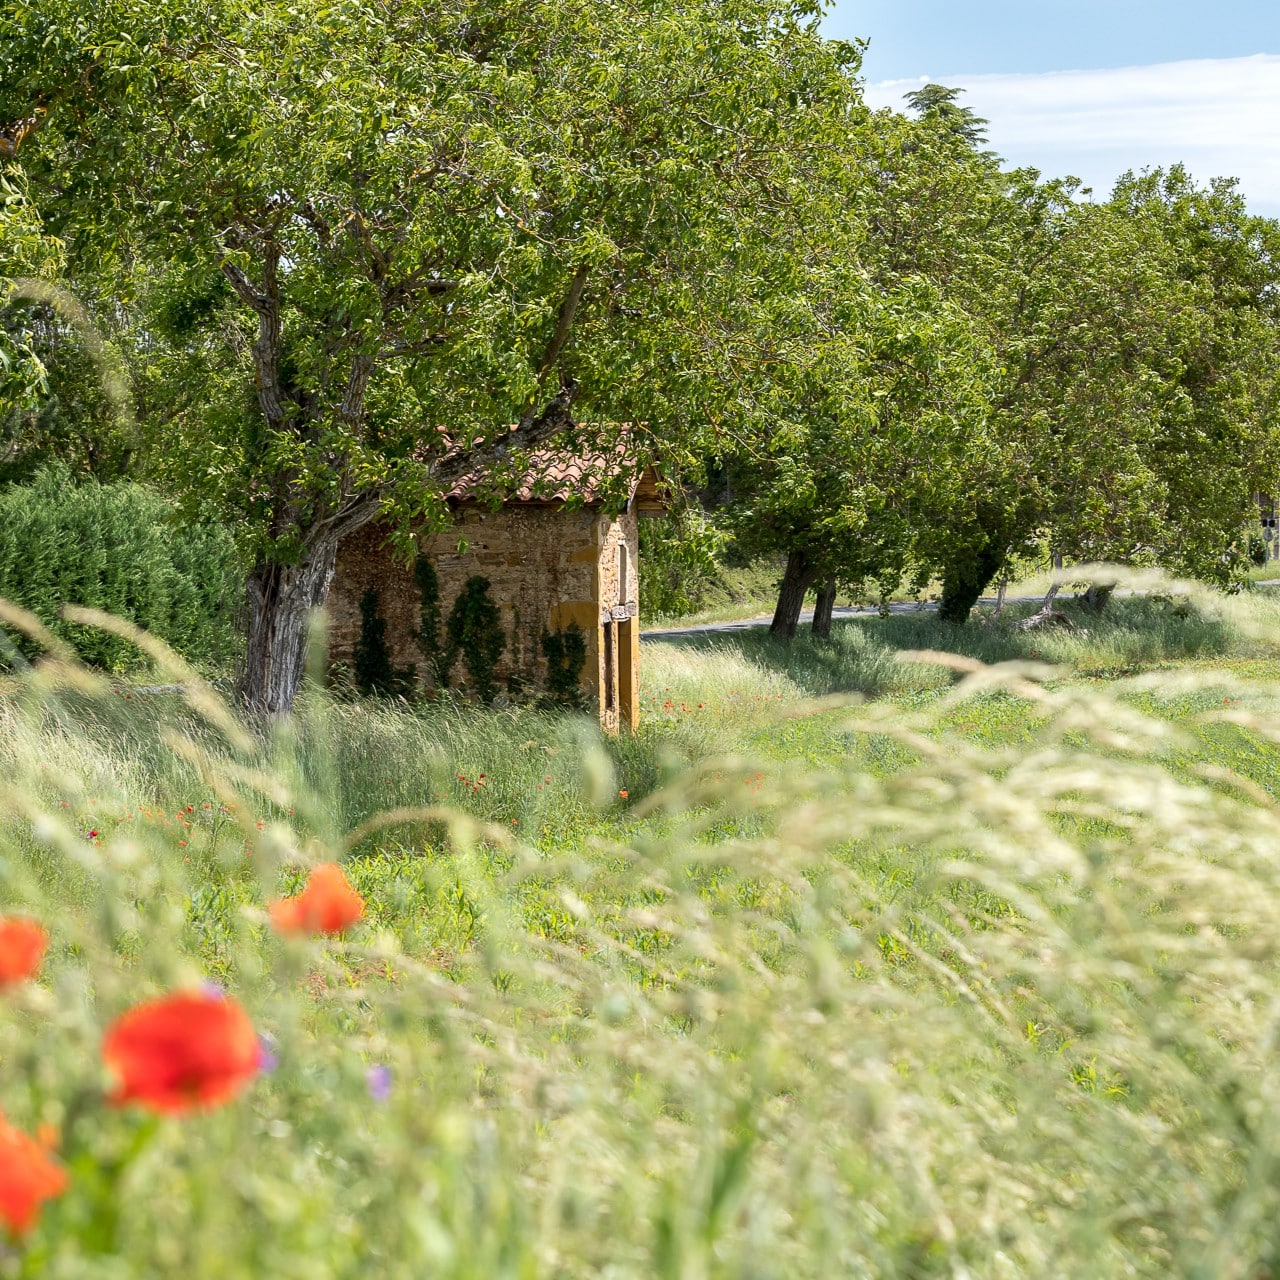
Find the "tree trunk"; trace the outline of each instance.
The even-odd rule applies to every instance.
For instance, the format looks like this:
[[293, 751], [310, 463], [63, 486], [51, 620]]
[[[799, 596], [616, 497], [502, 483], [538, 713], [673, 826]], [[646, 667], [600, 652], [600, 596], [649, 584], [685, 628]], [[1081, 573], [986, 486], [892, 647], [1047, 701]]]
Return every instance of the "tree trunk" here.
[[330, 534], [305, 549], [298, 565], [259, 561], [250, 574], [247, 585], [248, 625], [246, 664], [241, 684], [242, 697], [249, 710], [272, 716], [285, 715], [291, 708], [303, 678], [309, 614], [326, 601], [336, 565], [338, 537]]
[[1069, 630], [1075, 629], [1075, 625], [1067, 614], [1049, 605], [1043, 608], [1035, 614], [1021, 620], [1015, 624], [1015, 629], [1021, 631], [1029, 631], [1047, 625], [1057, 625], [1062, 626]]
[[1000, 618], [1005, 604], [1009, 578], [1007, 568], [1001, 575], [995, 606], [991, 615], [986, 621], [990, 624], [995, 624]]
[[828, 577], [819, 590], [812, 622], [812, 633], [815, 638], [830, 638], [833, 612], [836, 594], [836, 583], [834, 577]]
[[1046, 614], [1053, 612], [1054, 602], [1061, 589], [1062, 584], [1060, 575], [1063, 569], [1063, 559], [1061, 553], [1055, 550], [1051, 552], [1051, 567], [1054, 574], [1054, 579], [1051, 584], [1042, 603], [1040, 612]]
[[1060, 552], [1054, 551], [1050, 557], [1055, 577], [1046, 595], [1038, 612], [1016, 624], [1016, 629], [1025, 631], [1034, 629], [1045, 624], [1055, 624], [1074, 629], [1074, 625], [1068, 616], [1053, 606], [1063, 584], [1060, 577], [1063, 567], [1063, 560]]
[[795, 551], [790, 554], [780, 587], [778, 602], [770, 629], [770, 636], [791, 640], [795, 636], [806, 592], [817, 577], [818, 571], [810, 566], [805, 551]]
[[1078, 597], [1078, 601], [1100, 616], [1105, 609], [1115, 589], [1116, 583], [1091, 583], [1083, 595]]
[[988, 543], [982, 550], [962, 558], [959, 562], [947, 567], [944, 576], [942, 597], [939, 608], [939, 618], [958, 625], [965, 623], [983, 592], [1003, 566], [1006, 556], [1003, 543]]

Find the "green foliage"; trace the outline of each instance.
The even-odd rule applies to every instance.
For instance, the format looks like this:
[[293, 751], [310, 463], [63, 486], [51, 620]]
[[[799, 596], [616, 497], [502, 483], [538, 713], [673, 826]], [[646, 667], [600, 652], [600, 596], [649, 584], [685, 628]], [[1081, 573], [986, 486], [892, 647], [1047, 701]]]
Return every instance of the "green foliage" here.
[[21, 282], [31, 277], [50, 278], [61, 267], [61, 244], [49, 236], [31, 199], [23, 171], [15, 165], [0, 164], [0, 462], [11, 449], [12, 421], [17, 415], [33, 412], [47, 386], [47, 371], [41, 359], [39, 338], [33, 331], [29, 311], [19, 303]]
[[357, 688], [363, 694], [373, 696], [402, 696], [411, 692], [416, 678], [415, 667], [397, 668], [393, 665], [386, 639], [386, 621], [380, 612], [380, 592], [370, 587], [362, 595], [360, 602], [361, 625], [353, 656], [353, 674]]
[[103, 481], [122, 478], [131, 468], [137, 442], [129, 423], [118, 412], [118, 407], [103, 385], [103, 368], [78, 340], [75, 332], [48, 303], [38, 301], [14, 302], [1, 314], [10, 327], [21, 326], [30, 350], [43, 370], [42, 386], [32, 397], [0, 398], [0, 484], [29, 481], [40, 468], [54, 462], [65, 464], [73, 473], [90, 474]]
[[[1280, 234], [1223, 181], [1199, 189], [1180, 168], [1123, 179], [1111, 200], [1083, 202], [1078, 184], [1000, 168], [956, 89], [931, 83], [907, 95], [913, 118], [863, 108], [856, 47], [821, 39], [812, 5], [771, 0], [660, 0], [640, 13], [581, 0], [393, 6], [206, 3], [196, 22], [185, 0], [128, 0], [86, 8], [76, 0], [0, 8], [0, 120], [48, 108], [23, 153], [33, 190], [65, 243], [65, 259], [131, 364], [149, 473], [240, 530], [259, 580], [278, 562], [324, 568], [342, 535], [377, 515], [406, 551], [415, 525], [446, 522], [445, 493], [474, 460], [490, 462], [497, 494], [532, 445], [596, 446], [600, 422], [638, 422], [674, 474], [713, 464], [732, 482], [731, 530], [746, 555], [796, 557], [797, 572], [876, 597], [941, 576], [949, 615], [962, 621], [985, 583], [1016, 555], [1161, 564], [1224, 584], [1239, 578], [1246, 558], [1231, 552], [1253, 489], [1280, 487], [1276, 308]], [[25, 369], [19, 466], [53, 455], [102, 472], [132, 457], [120, 440], [103, 436], [83, 362], [48, 360], [29, 319], [12, 314], [9, 367]], [[711, 579], [715, 535], [691, 516], [672, 539], [646, 533], [645, 613], [686, 611]], [[10, 174], [1, 236], [15, 262], [52, 261], [22, 175]], [[439, 684], [449, 679], [439, 606], [424, 602], [423, 647]], [[304, 610], [302, 588], [272, 595], [270, 609]], [[32, 374], [51, 383], [35, 416]], [[269, 644], [249, 645], [254, 664], [270, 666]]]
[[1255, 494], [1280, 488], [1278, 395], [1280, 376], [1280, 226], [1249, 214], [1229, 181], [1198, 188], [1181, 168], [1124, 179], [1109, 202], [1084, 203], [1076, 182], [1045, 181], [1035, 171], [1002, 172], [955, 117], [954, 91], [931, 85], [914, 96], [919, 121], [879, 114], [868, 137], [881, 181], [857, 189], [866, 232], [846, 247], [858, 270], [810, 255], [811, 284], [802, 306], [792, 301], [778, 314], [769, 368], [776, 399], [773, 427], [726, 457], [734, 499], [727, 518], [745, 548], [791, 557], [793, 586], [831, 576], [847, 591], [877, 595], [940, 577], [946, 615], [958, 622], [1013, 555], [1052, 553], [1066, 562], [1154, 563], [1224, 585], [1240, 577], [1247, 560], [1233, 550]]
[[729, 539], [705, 515], [691, 508], [685, 508], [670, 516], [639, 521], [640, 573], [640, 612], [642, 617], [676, 616], [692, 612], [720, 572], [718, 560]]
[[419, 644], [425, 658], [427, 678], [437, 688], [447, 688], [452, 663], [446, 664], [447, 653], [443, 633], [443, 621], [438, 576], [428, 557], [419, 552], [414, 561], [414, 580], [419, 592], [420, 609]]
[[1251, 215], [1234, 182], [1221, 179], [1199, 186], [1182, 166], [1122, 177], [1111, 202], [1117, 211], [1138, 226], [1158, 261], [1167, 290], [1169, 315], [1157, 366], [1166, 389], [1151, 464], [1160, 480], [1162, 527], [1154, 558], [1174, 571], [1221, 584], [1239, 583], [1247, 559], [1225, 554], [1256, 514], [1254, 494], [1280, 490], [1280, 249], [1280, 222]]
[[576, 623], [571, 623], [568, 627], [551, 632], [544, 632], [541, 638], [541, 647], [547, 662], [547, 690], [552, 703], [577, 709], [583, 701], [581, 679], [587, 656], [586, 638]]
[[817, 282], [787, 363], [773, 371], [779, 404], [772, 434], [731, 461], [735, 500], [722, 516], [740, 548], [747, 553], [804, 553], [817, 576], [834, 575], [842, 587], [857, 590], [869, 583], [890, 592], [918, 560], [917, 544], [933, 535], [936, 521], [973, 500], [984, 473], [1000, 455], [990, 422], [991, 351], [969, 317], [931, 284], [916, 277], [892, 288], [851, 273]]
[[91, 478], [77, 480], [64, 468], [51, 467], [41, 472], [30, 485], [0, 489], [0, 596], [34, 613], [58, 635], [70, 641], [85, 662], [115, 671], [137, 665], [141, 655], [125, 640], [63, 621], [59, 611], [67, 603], [102, 609], [135, 622], [190, 659], [211, 664], [226, 663], [238, 652], [235, 619], [242, 597], [241, 565], [229, 536], [219, 526], [182, 524], [171, 504], [145, 488], [130, 483], [102, 484]]
[[480, 575], [474, 575], [467, 580], [453, 605], [446, 623], [447, 647], [443, 670], [451, 671], [459, 655], [467, 672], [471, 691], [485, 704], [492, 703], [497, 691], [493, 675], [506, 643], [499, 610], [491, 598], [489, 580]]
[[[469, 454], [518, 466], [520, 450], [554, 434], [569, 448], [598, 438], [598, 422], [642, 422], [674, 457], [722, 418], [753, 413], [758, 299], [790, 291], [817, 208], [844, 209], [825, 179], [859, 106], [855, 46], [822, 40], [812, 6], [779, 0], [665, 0], [641, 11], [579, 0], [458, 0], [414, 6], [210, 0], [196, 17], [187, 0], [129, 0], [87, 8], [78, 0], [0, 7], [0, 120], [42, 103], [48, 119], [23, 153], [34, 185], [65, 237], [72, 275], [93, 274], [141, 312], [135, 335], [164, 414], [152, 423], [158, 453], [194, 449], [203, 464], [185, 483], [245, 532], [259, 579], [273, 564], [323, 560], [334, 537], [377, 514], [405, 537], [425, 517], [444, 523], [444, 496]], [[448, 425], [449, 439], [422, 432], [423, 421]], [[302, 610], [307, 602], [288, 598], [270, 608]], [[256, 663], [267, 662], [269, 647], [249, 644]]]
[[1268, 563], [1269, 555], [1269, 545], [1265, 537], [1260, 530], [1255, 529], [1248, 531], [1246, 553], [1250, 564], [1256, 568], [1262, 568]]

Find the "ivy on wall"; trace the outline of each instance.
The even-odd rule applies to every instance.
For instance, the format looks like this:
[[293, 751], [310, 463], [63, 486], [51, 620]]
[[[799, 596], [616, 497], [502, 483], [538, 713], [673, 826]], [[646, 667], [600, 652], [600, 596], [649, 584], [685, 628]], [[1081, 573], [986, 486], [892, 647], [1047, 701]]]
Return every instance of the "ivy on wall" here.
[[447, 647], [445, 657], [445, 669], [450, 672], [460, 654], [474, 692], [486, 704], [492, 703], [496, 694], [494, 671], [506, 644], [499, 609], [492, 599], [489, 580], [478, 574], [469, 578], [455, 601], [446, 624]]
[[[443, 612], [438, 574], [428, 557], [419, 553], [414, 563], [414, 578], [419, 594], [419, 625], [417, 638], [425, 660], [425, 678], [438, 689], [447, 689], [460, 659], [466, 672], [468, 689], [485, 704], [492, 704], [498, 692], [494, 674], [507, 645], [499, 608], [492, 598], [490, 580], [475, 574], [465, 582], [446, 619]], [[386, 638], [387, 624], [380, 611], [380, 594], [372, 587], [362, 595], [360, 633], [354, 655], [354, 677], [357, 688], [366, 695], [407, 696], [413, 691], [417, 677], [416, 667], [394, 668]], [[571, 623], [567, 628], [542, 633], [541, 648], [547, 663], [547, 698], [555, 704], [579, 709], [583, 703], [581, 680], [587, 657], [586, 637], [579, 626]], [[510, 681], [513, 694], [519, 693], [518, 676]]]
[[547, 690], [550, 700], [576, 709], [582, 702], [581, 676], [585, 666], [587, 654], [586, 639], [577, 623], [571, 623], [568, 627], [551, 632], [544, 632], [541, 638], [541, 646], [548, 665]]
[[437, 688], [444, 688], [448, 685], [452, 663], [446, 661], [448, 656], [442, 634], [443, 620], [438, 576], [429, 558], [421, 553], [415, 559], [414, 576], [420, 599], [420, 623], [418, 636], [419, 644], [425, 660], [427, 677]]
[[368, 696], [404, 696], [410, 693], [416, 683], [416, 668], [412, 665], [402, 668], [394, 668], [386, 640], [386, 621], [380, 611], [380, 593], [372, 587], [363, 593], [360, 604], [361, 624], [359, 637], [354, 652], [354, 678], [359, 691]]

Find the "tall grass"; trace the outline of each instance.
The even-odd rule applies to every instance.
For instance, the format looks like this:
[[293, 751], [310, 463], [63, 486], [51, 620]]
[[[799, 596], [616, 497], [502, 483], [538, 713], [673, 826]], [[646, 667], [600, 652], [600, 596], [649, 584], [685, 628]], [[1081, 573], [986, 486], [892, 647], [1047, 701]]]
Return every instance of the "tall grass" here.
[[[327, 704], [315, 694], [293, 724], [243, 730], [194, 684], [187, 699], [130, 699], [82, 672], [50, 664], [26, 675], [0, 702], [0, 909], [38, 914], [55, 939], [41, 982], [0, 996], [0, 1109], [26, 1130], [52, 1124], [71, 1185], [0, 1258], [3, 1277], [370, 1277], [1269, 1276], [1277, 1273], [1276, 980], [1280, 927], [1280, 818], [1264, 789], [1189, 750], [1198, 731], [1234, 735], [1274, 757], [1276, 688], [1213, 667], [1137, 676], [1124, 694], [1027, 660], [994, 667], [938, 655], [907, 667], [934, 688], [929, 698], [812, 702], [853, 679], [743, 653], [705, 657], [670, 646], [647, 662], [650, 728], [626, 744], [605, 744], [582, 722], [457, 707], [407, 714]], [[98, 1043], [107, 1020], [143, 996], [213, 976], [244, 1002], [279, 1063], [241, 1100], [163, 1122], [103, 1105]], [[369, 917], [343, 940], [325, 943], [276, 938], [263, 908], [311, 862], [347, 855]], [[1192, 649], [1223, 656], [1266, 651], [1260, 607], [1229, 603]], [[818, 716], [835, 736], [826, 756], [759, 750], [762, 741]], [[961, 727], [992, 701], [1017, 712], [1020, 733], [992, 739]], [[867, 769], [859, 742], [896, 743], [895, 768]], [[390, 1095], [368, 1089], [369, 1067], [389, 1068]], [[1149, 651], [1172, 661], [1172, 630]], [[376, 828], [374, 809], [401, 810]]]
[[[854, 692], [874, 696], [946, 687], [952, 679], [943, 667], [898, 662], [901, 651], [940, 650], [989, 664], [1024, 661], [1052, 663], [1075, 675], [1115, 677], [1162, 664], [1208, 661], [1224, 656], [1270, 656], [1275, 653], [1268, 630], [1278, 616], [1273, 597], [1261, 591], [1230, 600], [1197, 592], [1195, 606], [1183, 595], [1146, 595], [1115, 599], [1102, 616], [1066, 606], [1071, 627], [1053, 626], [1020, 632], [1015, 624], [1033, 609], [1012, 607], [994, 624], [980, 616], [968, 626], [958, 627], [939, 621], [935, 613], [923, 611], [836, 621], [829, 640], [815, 640], [804, 627], [791, 643], [772, 639], [764, 629], [722, 634], [695, 633], [666, 641], [665, 646], [692, 654], [713, 653], [761, 672], [776, 673], [789, 686], [814, 696]], [[659, 672], [673, 662], [677, 671], [681, 660], [664, 652], [658, 659]]]

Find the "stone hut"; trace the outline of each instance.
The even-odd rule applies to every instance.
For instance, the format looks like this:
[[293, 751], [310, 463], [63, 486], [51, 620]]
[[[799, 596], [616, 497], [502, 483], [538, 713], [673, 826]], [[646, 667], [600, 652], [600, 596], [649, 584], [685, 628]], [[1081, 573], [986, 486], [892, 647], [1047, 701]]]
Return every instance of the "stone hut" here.
[[610, 732], [637, 725], [639, 708], [638, 519], [665, 512], [657, 471], [622, 456], [572, 458], [547, 450], [535, 453], [501, 505], [485, 499], [485, 476], [464, 476], [447, 496], [455, 520], [452, 529], [418, 536], [416, 561], [408, 562], [388, 547], [385, 530], [374, 524], [349, 537], [341, 546], [329, 602], [331, 661], [355, 669], [363, 634], [375, 628], [400, 688], [446, 685], [483, 696], [548, 696], [598, 710], [602, 726]]

